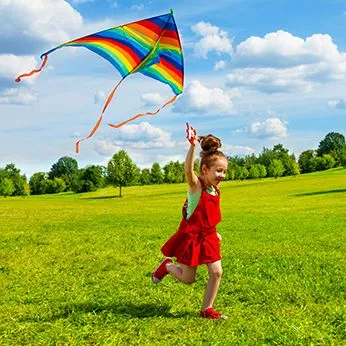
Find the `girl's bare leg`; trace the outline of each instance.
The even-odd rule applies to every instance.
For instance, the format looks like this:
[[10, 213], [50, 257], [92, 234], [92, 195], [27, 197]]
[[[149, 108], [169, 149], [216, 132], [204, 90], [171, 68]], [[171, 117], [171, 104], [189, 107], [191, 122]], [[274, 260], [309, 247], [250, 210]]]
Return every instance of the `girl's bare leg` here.
[[215, 262], [207, 264], [209, 273], [209, 278], [206, 289], [205, 294], [203, 306], [202, 310], [204, 311], [209, 308], [213, 306], [214, 301], [216, 297], [221, 280], [222, 272], [221, 260]]
[[175, 278], [182, 282], [186, 284], [191, 284], [195, 282], [196, 271], [196, 267], [192, 267], [184, 265], [176, 265], [172, 263], [168, 263], [166, 266], [167, 271], [172, 274]]

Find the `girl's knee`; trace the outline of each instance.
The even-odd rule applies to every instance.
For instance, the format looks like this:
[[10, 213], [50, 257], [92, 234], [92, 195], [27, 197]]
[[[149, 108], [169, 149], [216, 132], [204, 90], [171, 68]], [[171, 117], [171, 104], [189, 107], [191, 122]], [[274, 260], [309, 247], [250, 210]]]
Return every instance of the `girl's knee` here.
[[195, 281], [196, 283], [196, 281], [195, 277], [190, 277], [188, 278], [184, 278], [183, 283], [188, 284], [186, 285], [190, 285], [194, 283]]
[[222, 277], [222, 268], [220, 267], [221, 268], [216, 268], [212, 270], [209, 271], [209, 274], [210, 278], [219, 279]]
[[186, 284], [190, 285], [194, 283], [196, 280], [196, 267], [192, 267], [184, 266], [183, 264], [182, 269], [183, 267], [183, 273], [181, 281]]

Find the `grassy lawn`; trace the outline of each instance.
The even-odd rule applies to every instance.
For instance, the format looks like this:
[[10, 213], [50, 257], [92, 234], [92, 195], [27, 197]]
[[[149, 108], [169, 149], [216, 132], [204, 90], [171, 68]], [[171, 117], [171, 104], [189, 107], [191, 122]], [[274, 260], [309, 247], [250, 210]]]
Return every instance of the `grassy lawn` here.
[[333, 170], [294, 177], [238, 182], [224, 182], [221, 187], [223, 220], [217, 230], [223, 235], [222, 248], [224, 274], [215, 307], [230, 317], [225, 321], [204, 320], [198, 317], [207, 278], [206, 267], [199, 268], [197, 284], [186, 286], [169, 277], [156, 286], [151, 283], [150, 274], [162, 257], [159, 250], [166, 239], [177, 229], [181, 216], [181, 209], [186, 193], [186, 186], [182, 184], [123, 188], [124, 198], [118, 198], [118, 189], [108, 188], [92, 193], [0, 198], [0, 345], [154, 345], [346, 345], [346, 169]]

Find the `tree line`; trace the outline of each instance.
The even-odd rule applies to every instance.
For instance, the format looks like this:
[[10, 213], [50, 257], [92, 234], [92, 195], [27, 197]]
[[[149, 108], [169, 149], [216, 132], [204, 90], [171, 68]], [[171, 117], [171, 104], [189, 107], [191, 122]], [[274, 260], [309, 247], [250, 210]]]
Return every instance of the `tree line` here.
[[[122, 196], [122, 186], [144, 185], [168, 183], [181, 183], [185, 181], [184, 170], [184, 163], [172, 161], [162, 167], [156, 162], [150, 168], [139, 169], [125, 151], [121, 150], [113, 156], [106, 166], [92, 165], [79, 169], [77, 161], [70, 157], [63, 157], [53, 164], [49, 172], [35, 172], [28, 181], [25, 175], [21, 174], [19, 169], [12, 163], [8, 164], [4, 168], [0, 168], [0, 195], [5, 196], [38, 195], [72, 191], [76, 193], [95, 191], [100, 188], [110, 185], [119, 187], [119, 195]], [[315, 150], [307, 150], [301, 153], [298, 159], [281, 144], [277, 144], [272, 148], [263, 148], [262, 152], [257, 156], [253, 154], [242, 157], [228, 157], [229, 165], [225, 180], [238, 180], [288, 176], [324, 170], [341, 166], [346, 167], [346, 147], [345, 138], [341, 133], [331, 132], [319, 143], [319, 147]], [[196, 160], [194, 168], [197, 174], [199, 173], [199, 160]]]

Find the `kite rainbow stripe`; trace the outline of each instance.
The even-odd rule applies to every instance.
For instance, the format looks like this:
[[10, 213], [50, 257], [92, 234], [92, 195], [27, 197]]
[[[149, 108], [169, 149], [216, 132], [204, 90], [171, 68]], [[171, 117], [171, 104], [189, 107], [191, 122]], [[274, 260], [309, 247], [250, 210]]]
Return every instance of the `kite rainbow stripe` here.
[[85, 47], [108, 61], [118, 70], [122, 78], [109, 95], [103, 108], [101, 115], [96, 124], [88, 136], [80, 140], [76, 144], [76, 152], [79, 153], [79, 143], [84, 140], [89, 138], [95, 133], [101, 122], [104, 113], [112, 99], [117, 88], [124, 79], [131, 74], [137, 72], [169, 85], [175, 96], [154, 112], [141, 113], [117, 125], [109, 124], [109, 126], [117, 128], [143, 115], [154, 115], [167, 105], [175, 101], [178, 95], [183, 92], [184, 76], [184, 70], [182, 48], [176, 24], [173, 15], [172, 10], [170, 13], [130, 23], [99, 32], [67, 42], [42, 54], [41, 58], [43, 61], [39, 69], [21, 75], [15, 80], [18, 82], [24, 77], [40, 72], [45, 65], [49, 54], [63, 47]]

